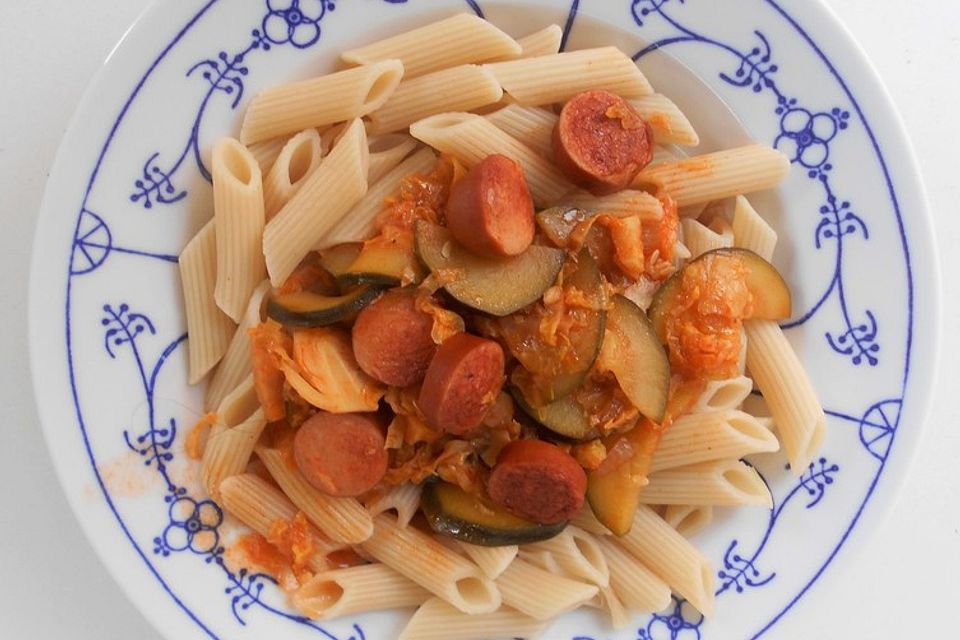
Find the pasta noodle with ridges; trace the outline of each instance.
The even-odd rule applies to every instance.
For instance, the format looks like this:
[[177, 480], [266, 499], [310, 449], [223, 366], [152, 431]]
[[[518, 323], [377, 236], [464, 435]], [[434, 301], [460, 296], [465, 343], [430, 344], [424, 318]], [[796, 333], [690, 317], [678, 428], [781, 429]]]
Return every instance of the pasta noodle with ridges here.
[[660, 611], [670, 605], [671, 593], [669, 586], [639, 561], [619, 546], [610, 538], [601, 535], [596, 541], [605, 555], [610, 571], [610, 584], [617, 596], [628, 608], [643, 613], [649, 613]]
[[[567, 526], [564, 531], [553, 538], [521, 547], [521, 558], [528, 552], [548, 552], [566, 575], [586, 580], [601, 587], [609, 585], [609, 569], [604, 556], [597, 545], [594, 535], [573, 526]], [[540, 565], [549, 570], [552, 567]], [[533, 555], [527, 557], [533, 560]]]
[[225, 395], [216, 408], [215, 415], [216, 419], [211, 432], [211, 436], [236, 426], [249, 417], [260, 407], [254, 386], [252, 373], [250, 373], [233, 389]]
[[556, 24], [552, 24], [542, 29], [516, 40], [521, 47], [521, 51], [520, 58], [528, 58], [558, 53], [562, 42], [563, 32], [562, 28]]
[[599, 607], [606, 610], [610, 614], [611, 626], [616, 630], [620, 630], [628, 627], [631, 623], [631, 617], [629, 613], [613, 588], [609, 586], [600, 589], [599, 600]]
[[217, 274], [214, 297], [218, 306], [236, 322], [240, 322], [253, 291], [264, 278], [266, 272], [262, 252], [263, 231], [265, 222], [262, 178], [259, 166], [253, 156], [242, 144], [231, 138], [223, 138], [214, 147], [211, 164], [216, 228]]
[[738, 459], [747, 455], [778, 451], [781, 445], [775, 436], [752, 416], [740, 410], [688, 414], [679, 418], [663, 434], [651, 463], [650, 473], [678, 467], [723, 459]]
[[412, 527], [401, 528], [392, 516], [381, 514], [375, 518], [372, 535], [362, 545], [363, 549], [372, 556], [445, 600], [464, 613], [478, 614], [496, 611], [501, 606], [501, 595], [494, 582], [485, 576], [478, 567], [449, 549], [432, 537]]
[[266, 425], [262, 409], [258, 409], [254, 414], [237, 426], [210, 435], [205, 447], [202, 461], [201, 474], [202, 482], [208, 493], [215, 501], [220, 501], [220, 483], [227, 478], [243, 473], [249, 462], [254, 448]]
[[733, 230], [727, 222], [719, 218], [714, 220], [709, 227], [697, 220], [689, 218], [684, 218], [680, 220], [683, 231], [683, 239], [685, 246], [689, 249], [692, 258], [696, 258], [705, 253], [716, 249], [732, 247], [733, 242]]
[[634, 98], [654, 93], [651, 85], [637, 66], [628, 56], [615, 47], [602, 47], [488, 64], [484, 65], [494, 73], [506, 93], [520, 104], [526, 106], [537, 106], [564, 102], [585, 90], [604, 89], [626, 98]]
[[548, 626], [549, 622], [539, 621], [514, 610], [504, 607], [491, 613], [467, 615], [440, 598], [431, 598], [419, 608], [398, 637], [398, 640], [474, 640], [481, 637], [496, 638], [524, 637], [531, 640], [537, 636]]
[[521, 55], [521, 47], [515, 40], [490, 23], [473, 15], [462, 13], [361, 47], [349, 50], [341, 54], [341, 59], [348, 64], [365, 65], [390, 58], [401, 59], [405, 72], [405, 78], [409, 79], [442, 69], [463, 64], [476, 63], [503, 57], [515, 57]]
[[589, 211], [603, 213], [617, 217], [639, 216], [642, 221], [653, 222], [661, 220], [664, 215], [663, 205], [657, 198], [646, 192], [635, 190], [624, 190], [613, 194], [602, 196], [596, 196], [586, 191], [576, 190], [564, 196], [564, 202], [568, 205]]
[[435, 116], [414, 123], [410, 128], [411, 135], [440, 151], [454, 156], [470, 168], [491, 154], [502, 154], [516, 161], [522, 166], [534, 202], [543, 204], [557, 201], [569, 188], [569, 183], [553, 164], [540, 156], [533, 150], [502, 131], [482, 116], [466, 113], [448, 113]]
[[433, 151], [425, 148], [420, 150], [402, 162], [375, 183], [371, 185], [366, 195], [357, 202], [351, 209], [324, 237], [315, 247], [319, 251], [339, 244], [367, 240], [375, 234], [375, 224], [377, 217], [385, 208], [385, 200], [399, 192], [402, 179], [411, 174], [425, 174], [435, 165], [436, 157]]
[[520, 548], [516, 545], [508, 545], [492, 547], [469, 544], [461, 541], [458, 545], [474, 563], [491, 579], [496, 579], [516, 557]]
[[[317, 170], [310, 175], [297, 193], [266, 226], [263, 237], [263, 250], [271, 283], [278, 288], [307, 254], [367, 192], [368, 150], [365, 131], [361, 120], [354, 120]], [[322, 201], [322, 208], [316, 205]]]
[[248, 108], [241, 129], [240, 140], [249, 144], [305, 130], [363, 117], [381, 107], [395, 90], [404, 74], [403, 64], [398, 60], [384, 60], [379, 62], [302, 81], [269, 88], [255, 97]]
[[433, 596], [429, 591], [384, 564], [368, 564], [318, 573], [302, 585], [292, 596], [292, 602], [302, 614], [316, 620], [328, 620], [344, 616], [371, 611], [419, 606]]
[[390, 98], [382, 107], [370, 114], [371, 133], [388, 133], [405, 129], [414, 122], [439, 113], [471, 110], [498, 102], [503, 95], [502, 88], [490, 71], [477, 65], [460, 65], [401, 82]]
[[328, 496], [315, 489], [302, 477], [298, 471], [290, 466], [283, 453], [277, 450], [259, 446], [255, 450], [258, 457], [267, 468], [273, 478], [290, 499], [320, 531], [334, 541], [358, 544], [369, 538], [373, 530], [373, 521], [369, 514], [358, 501], [352, 498], [340, 498]]
[[700, 413], [730, 411], [738, 409], [750, 394], [753, 387], [752, 380], [744, 375], [739, 377], [708, 381], [704, 389], [691, 408], [689, 413]]
[[644, 505], [639, 505], [630, 531], [621, 538], [609, 538], [641, 562], [656, 575], [666, 582], [674, 592], [687, 600], [706, 617], [712, 614], [714, 597], [712, 571], [708, 562], [701, 553], [651, 509]]
[[790, 171], [790, 161], [777, 150], [761, 145], [750, 145], [668, 162], [652, 164], [639, 173], [634, 182], [635, 187], [659, 189], [669, 194], [680, 207], [723, 199], [741, 194], [764, 190], [776, 186]]
[[713, 517], [713, 507], [700, 505], [666, 505], [663, 515], [664, 520], [680, 534], [688, 538], [694, 535], [709, 525]]
[[547, 620], [573, 609], [594, 597], [599, 591], [597, 586], [556, 575], [522, 560], [514, 559], [497, 578], [497, 585], [501, 592], [504, 604], [538, 620]]
[[372, 517], [391, 510], [396, 512], [397, 521], [399, 526], [406, 527], [418, 511], [422, 490], [421, 486], [410, 483], [406, 483], [390, 487], [375, 497], [365, 505]]
[[745, 197], [737, 196], [734, 208], [733, 220], [734, 246], [748, 249], [759, 255], [766, 260], [771, 260], [777, 241], [777, 234], [772, 228], [756, 211]]
[[397, 166], [412, 153], [419, 143], [409, 135], [403, 134], [386, 134], [386, 135], [369, 137], [369, 157], [368, 184], [373, 185]]
[[825, 437], [826, 421], [825, 415], [808, 376], [789, 342], [776, 322], [764, 320], [747, 320], [744, 324], [748, 339], [747, 366], [760, 389], [770, 409], [793, 474], [798, 476], [805, 472]]
[[320, 134], [314, 129], [307, 129], [292, 137], [284, 147], [264, 180], [263, 191], [265, 218], [268, 221], [295, 195], [305, 180], [320, 164], [323, 154]]
[[659, 144], [673, 144], [685, 146], [697, 146], [700, 142], [699, 137], [692, 125], [685, 115], [672, 100], [661, 94], [653, 94], [628, 100], [647, 123], [653, 132], [653, 139]]
[[[262, 478], [253, 474], [245, 473], [232, 476], [222, 481], [219, 488], [221, 497], [221, 503], [228, 512], [258, 534], [266, 538], [270, 537], [272, 527], [278, 522], [292, 522], [299, 511], [289, 500], [284, 493]], [[349, 548], [346, 544], [331, 541], [312, 525], [308, 525], [307, 533], [311, 541], [314, 551], [306, 563], [314, 572], [328, 571], [329, 565], [326, 556], [335, 551]]]
[[196, 384], [217, 364], [226, 352], [235, 329], [235, 323], [215, 304], [214, 293], [216, 281], [216, 245], [215, 220], [210, 220], [194, 237], [181, 252], [179, 259], [179, 269], [181, 277], [188, 336], [188, 384]]
[[511, 104], [485, 115], [484, 117], [504, 132], [547, 158], [552, 158], [552, 134], [559, 117], [555, 114], [541, 107], [526, 107], [515, 104]]
[[261, 170], [261, 174], [265, 175], [269, 172], [283, 148], [289, 140], [291, 136], [286, 135], [246, 145], [247, 148], [256, 160]]
[[649, 475], [649, 483], [641, 490], [640, 499], [643, 504], [660, 505], [746, 506], [773, 507], [769, 489], [754, 468], [738, 460], [720, 460], [660, 471]]
[[205, 406], [208, 411], [215, 410], [226, 395], [241, 384], [250, 371], [250, 339], [247, 331], [261, 321], [261, 309], [264, 298], [271, 290], [269, 281], [265, 280], [254, 290], [243, 316], [225, 353], [211, 379], [205, 394]]

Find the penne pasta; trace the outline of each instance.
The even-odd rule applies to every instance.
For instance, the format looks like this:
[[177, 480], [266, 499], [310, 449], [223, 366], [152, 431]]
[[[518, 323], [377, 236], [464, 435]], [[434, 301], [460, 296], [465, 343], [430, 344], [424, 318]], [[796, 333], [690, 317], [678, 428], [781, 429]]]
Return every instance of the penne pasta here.
[[559, 53], [563, 35], [563, 30], [558, 24], [552, 24], [546, 27], [528, 35], [518, 39], [517, 41], [521, 48], [520, 58], [527, 58]]
[[251, 416], [260, 407], [254, 386], [252, 373], [246, 376], [237, 386], [224, 396], [223, 400], [217, 405], [215, 413], [216, 418], [211, 435], [213, 435], [236, 426]]
[[321, 127], [362, 117], [381, 107], [395, 90], [404, 74], [403, 64], [399, 60], [390, 59], [302, 81], [269, 88], [255, 97], [248, 108], [241, 129], [240, 140], [249, 144], [312, 128]]
[[256, 160], [261, 170], [261, 175], [267, 175], [278, 157], [280, 153], [291, 137], [285, 135], [254, 143], [248, 144], [247, 148]]
[[649, 476], [649, 482], [640, 493], [640, 503], [658, 505], [744, 506], [763, 506], [772, 509], [772, 498], [768, 487], [753, 467], [737, 460], [720, 460], [660, 471]]
[[515, 104], [511, 104], [483, 116], [490, 122], [509, 135], [547, 158], [552, 158], [552, 137], [554, 128], [558, 120], [557, 115], [541, 107], [525, 107]]
[[596, 536], [607, 535], [611, 534], [610, 530], [597, 519], [589, 505], [586, 505], [576, 514], [571, 519], [570, 523], [575, 526]]
[[388, 133], [405, 129], [411, 124], [426, 117], [440, 113], [471, 110], [498, 102], [504, 94], [498, 81], [487, 68], [468, 64], [441, 70], [402, 82], [387, 102], [369, 116], [372, 133]]
[[307, 617], [317, 620], [329, 620], [343, 616], [377, 610], [419, 606], [432, 597], [429, 591], [384, 564], [368, 564], [318, 573], [302, 585], [292, 596], [293, 605]]
[[261, 308], [265, 297], [271, 290], [269, 281], [264, 280], [254, 291], [248, 303], [247, 308], [220, 363], [210, 381], [205, 396], [205, 406], [208, 411], [215, 410], [227, 394], [239, 386], [250, 371], [250, 340], [247, 330], [261, 322]]
[[534, 638], [548, 626], [549, 622], [539, 621], [514, 610], [504, 607], [490, 613], [466, 615], [441, 598], [431, 598], [418, 609], [398, 637], [398, 640], [475, 640], [479, 638]]
[[775, 436], [755, 418], [740, 410], [689, 414], [678, 419], [663, 433], [651, 464], [651, 473], [698, 463], [726, 459], [738, 459], [748, 455], [779, 450], [780, 445]]
[[220, 484], [227, 478], [243, 473], [250, 460], [255, 445], [266, 425], [262, 409], [258, 409], [247, 420], [236, 426], [210, 435], [206, 444], [202, 461], [201, 474], [202, 482], [208, 493], [215, 501], [220, 502]]
[[742, 147], [696, 156], [675, 161], [652, 164], [639, 173], [634, 182], [636, 187], [652, 189], [670, 195], [680, 207], [713, 201], [741, 194], [764, 190], [776, 186], [790, 171], [790, 161], [777, 150], [761, 145], [750, 145]]
[[236, 322], [240, 322], [253, 291], [265, 277], [265, 270], [262, 251], [263, 230], [265, 222], [262, 178], [258, 163], [245, 147], [232, 138], [223, 138], [215, 145], [212, 158], [213, 195], [216, 226], [217, 275], [214, 298], [218, 306]]
[[620, 630], [628, 627], [631, 623], [632, 619], [629, 613], [613, 588], [609, 586], [601, 589], [599, 596], [599, 605], [610, 614], [611, 626], [616, 630]]
[[605, 556], [610, 570], [610, 584], [618, 599], [629, 609], [643, 613], [651, 613], [665, 609], [671, 603], [671, 592], [669, 586], [643, 564], [608, 537], [598, 537], [597, 542]]
[[[222, 481], [219, 488], [223, 507], [246, 526], [265, 538], [271, 538], [271, 528], [278, 522], [291, 522], [296, 517], [298, 510], [281, 491], [255, 474], [245, 473], [232, 476]], [[346, 544], [331, 541], [311, 524], [308, 529], [308, 533], [313, 552], [308, 561], [308, 565], [314, 572], [321, 572], [330, 569], [326, 556], [335, 551], [348, 548]]]
[[407, 80], [438, 70], [463, 64], [476, 63], [499, 58], [513, 58], [521, 55], [521, 47], [516, 41], [492, 24], [476, 16], [464, 13], [453, 16], [395, 36], [344, 52], [340, 57], [343, 62], [354, 65], [368, 65], [391, 58], [401, 60]]
[[626, 98], [635, 98], [653, 93], [652, 87], [632, 59], [615, 47], [603, 47], [494, 63], [486, 65], [494, 74], [506, 93], [519, 104], [526, 106], [537, 106], [564, 102], [577, 94], [587, 90], [604, 89]]
[[698, 505], [666, 505], [663, 515], [664, 520], [678, 532], [685, 537], [689, 538], [705, 528], [713, 519], [713, 507]]
[[708, 616], [712, 614], [714, 598], [712, 573], [708, 561], [686, 540], [649, 507], [641, 504], [637, 510], [632, 527], [624, 537], [611, 539], [647, 567], [660, 578], [676, 593], [690, 602], [703, 615]]
[[732, 411], [740, 407], [752, 391], [753, 383], [751, 379], [745, 376], [741, 376], [733, 378], [708, 381], [704, 390], [697, 399], [691, 408], [689, 413], [702, 413]]
[[659, 144], [674, 144], [684, 146], [699, 146], [699, 137], [689, 120], [673, 101], [661, 94], [651, 94], [629, 100], [630, 104], [634, 107], [649, 126], [653, 134], [653, 139]]
[[474, 563], [491, 579], [496, 579], [515, 559], [518, 553], [518, 545], [509, 545], [493, 547], [482, 546], [459, 542], [459, 546]]
[[263, 250], [271, 283], [278, 288], [307, 254], [367, 192], [368, 152], [365, 130], [360, 120], [354, 120], [319, 168], [309, 176], [296, 194], [266, 226], [263, 237]]
[[538, 620], [545, 620], [558, 616], [579, 606], [594, 597], [599, 591], [597, 586], [556, 575], [523, 560], [515, 559], [497, 579], [497, 585], [501, 592], [504, 604]]
[[389, 134], [369, 138], [369, 155], [368, 184], [373, 185], [410, 155], [418, 145], [417, 141], [408, 135], [404, 134]]
[[[522, 558], [526, 552], [548, 552], [566, 575], [586, 580], [601, 587], [609, 585], [609, 569], [604, 556], [596, 543], [595, 536], [570, 525], [562, 533], [550, 539], [524, 546], [520, 553]], [[536, 561], [541, 563], [542, 568], [551, 569], [549, 565], [544, 565], [542, 559]]]
[[216, 365], [227, 351], [235, 326], [232, 320], [220, 310], [213, 299], [216, 280], [216, 242], [215, 221], [211, 220], [196, 235], [181, 252], [179, 259], [179, 269], [181, 277], [188, 334], [188, 382], [195, 385]]
[[402, 527], [406, 527], [419, 509], [422, 486], [410, 483], [406, 483], [390, 487], [367, 503], [366, 507], [373, 518], [387, 511], [395, 511], [398, 525]]
[[793, 473], [799, 475], [805, 472], [825, 436], [826, 422], [825, 415], [808, 376], [781, 328], [774, 321], [760, 320], [746, 320], [744, 326], [748, 338], [747, 365], [769, 407]]
[[307, 129], [292, 137], [284, 147], [264, 180], [263, 191], [265, 218], [268, 221], [295, 195], [307, 177], [317, 169], [323, 156], [320, 134], [314, 129]]
[[767, 261], [771, 261], [777, 241], [777, 234], [770, 226], [756, 211], [745, 197], [738, 195], [735, 202], [732, 227], [734, 236], [734, 246], [748, 249], [759, 255]]
[[718, 218], [713, 221], [709, 227], [695, 219], [684, 218], [680, 221], [683, 232], [683, 242], [690, 252], [691, 258], [695, 258], [709, 251], [717, 249], [731, 247], [733, 243], [733, 230], [725, 220]]
[[498, 153], [513, 159], [522, 166], [534, 202], [543, 204], [556, 201], [569, 189], [569, 183], [553, 164], [540, 156], [533, 150], [502, 131], [482, 116], [465, 113], [448, 113], [435, 116], [414, 123], [410, 128], [411, 135], [442, 152], [451, 154], [469, 167], [475, 165], [488, 155]]
[[570, 206], [593, 212], [603, 213], [617, 217], [638, 216], [642, 221], [655, 222], [663, 218], [664, 210], [661, 201], [647, 192], [635, 190], [625, 190], [605, 196], [595, 196], [587, 191], [577, 190], [565, 196], [564, 201]]
[[373, 522], [369, 513], [354, 498], [339, 498], [328, 496], [313, 488], [288, 461], [281, 451], [264, 447], [255, 448], [258, 457], [282, 490], [291, 500], [321, 532], [334, 541], [356, 544], [369, 538], [373, 530]]
[[410, 174], [424, 174], [430, 171], [436, 162], [436, 157], [432, 149], [424, 148], [409, 157], [371, 186], [366, 195], [357, 202], [351, 209], [315, 246], [318, 251], [343, 243], [364, 241], [375, 235], [377, 216], [386, 208], [386, 200], [399, 192], [402, 179]]
[[374, 521], [373, 534], [363, 543], [362, 548], [372, 556], [446, 601], [462, 612], [473, 614], [489, 613], [497, 610], [501, 604], [501, 595], [494, 582], [487, 577], [473, 564], [439, 542], [432, 536], [424, 533], [413, 527], [402, 528], [392, 516], [381, 514]]

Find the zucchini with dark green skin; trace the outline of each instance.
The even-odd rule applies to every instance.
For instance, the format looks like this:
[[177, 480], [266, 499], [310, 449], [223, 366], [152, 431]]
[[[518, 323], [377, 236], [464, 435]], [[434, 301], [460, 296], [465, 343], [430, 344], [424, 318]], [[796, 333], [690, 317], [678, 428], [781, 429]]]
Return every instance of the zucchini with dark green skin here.
[[458, 486], [442, 482], [424, 484], [421, 500], [421, 507], [431, 528], [436, 532], [470, 544], [485, 546], [501, 546], [533, 543], [551, 538], [562, 532], [568, 522], [552, 525], [539, 525], [509, 514], [497, 505], [466, 493]]
[[424, 270], [411, 247], [397, 240], [392, 241], [376, 239], [365, 244], [352, 263], [337, 275], [337, 282], [343, 291], [356, 286], [367, 284], [391, 287], [406, 284], [418, 284], [424, 279]]
[[286, 327], [312, 328], [330, 325], [350, 318], [378, 297], [382, 291], [381, 287], [367, 285], [340, 296], [328, 296], [306, 291], [272, 296], [266, 306], [266, 315]]
[[343, 243], [324, 250], [320, 253], [320, 264], [331, 274], [335, 277], [342, 275], [354, 262], [360, 254], [362, 247], [362, 243]]
[[575, 400], [572, 395], [568, 395], [556, 401], [538, 408], [531, 407], [523, 397], [522, 392], [515, 388], [511, 388], [511, 392], [518, 406], [529, 416], [540, 425], [554, 433], [568, 439], [578, 441], [586, 441], [599, 437], [599, 433], [590, 423], [588, 418], [583, 409]]
[[499, 259], [485, 258], [472, 254], [454, 241], [451, 233], [443, 227], [419, 220], [415, 227], [416, 252], [420, 259], [432, 272], [440, 274], [447, 293], [460, 302], [474, 309], [497, 316], [506, 316], [538, 300], [554, 282], [563, 265], [564, 251], [535, 244], [516, 257]]

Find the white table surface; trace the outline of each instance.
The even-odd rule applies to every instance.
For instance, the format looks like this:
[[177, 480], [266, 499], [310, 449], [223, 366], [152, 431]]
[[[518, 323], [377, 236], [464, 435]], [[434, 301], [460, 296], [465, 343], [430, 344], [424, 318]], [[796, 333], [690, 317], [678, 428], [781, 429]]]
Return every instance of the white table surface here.
[[[0, 639], [160, 640], [108, 576], [76, 524], [57, 482], [40, 431], [30, 389], [26, 337], [26, 302], [28, 266], [37, 211], [48, 171], [69, 118], [86, 84], [123, 33], [150, 0], [85, 0], [81, 2], [0, 0], [0, 259], [0, 298], [4, 328], [0, 337]], [[943, 360], [933, 409], [919, 454], [884, 525], [871, 535], [859, 537], [859, 548], [841, 551], [842, 570], [831, 568], [821, 586], [830, 595], [791, 613], [811, 620], [810, 638], [960, 638], [954, 618], [960, 592], [960, 409], [955, 399], [960, 383], [960, 289], [953, 278], [960, 275], [960, 181], [956, 156], [960, 138], [960, 89], [955, 66], [960, 57], [960, 2], [935, 0], [908, 7], [900, 0], [828, 0], [883, 75], [914, 142], [934, 213], [945, 284]]]

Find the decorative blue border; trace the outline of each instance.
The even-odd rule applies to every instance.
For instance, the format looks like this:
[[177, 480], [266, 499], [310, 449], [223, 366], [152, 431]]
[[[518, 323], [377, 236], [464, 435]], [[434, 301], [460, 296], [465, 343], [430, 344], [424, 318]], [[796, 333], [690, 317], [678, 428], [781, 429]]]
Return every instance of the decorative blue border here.
[[[806, 109], [780, 91], [773, 76], [778, 71], [768, 39], [757, 31], [758, 44], [747, 51], [693, 32], [667, 12], [672, 0], [630, 0], [631, 14], [639, 29], [654, 16], [666, 20], [679, 32], [676, 37], [664, 39], [637, 53], [638, 58], [655, 49], [682, 43], [695, 43], [727, 50], [739, 67], [719, 76], [728, 84], [774, 95], [782, 131], [774, 144], [791, 149], [792, 161], [806, 169], [810, 178], [822, 184], [826, 195], [814, 239], [817, 249], [832, 241], [836, 251], [835, 276], [817, 303], [790, 327], [810, 319], [830, 295], [838, 296], [845, 326], [824, 336], [833, 350], [859, 365], [875, 366], [879, 363], [876, 321], [868, 308], [856, 323], [847, 308], [843, 290], [843, 237], [857, 233], [865, 240], [870, 237], [866, 224], [833, 190], [830, 183], [829, 142], [850, 124], [850, 112], [836, 106], [826, 112]], [[330, 640], [338, 638], [308, 620], [274, 609], [259, 599], [266, 576], [241, 572], [234, 575], [223, 565], [217, 532], [222, 516], [214, 503], [185, 496], [186, 490], [172, 482], [164, 469], [177, 428], [174, 420], [158, 428], [153, 403], [154, 382], [165, 361], [185, 339], [183, 335], [168, 345], [151, 369], [146, 366], [137, 348], [138, 337], [157, 333], [149, 318], [122, 305], [104, 306], [105, 348], [114, 359], [118, 348], [129, 347], [139, 371], [149, 409], [149, 427], [137, 437], [125, 432], [128, 445], [158, 471], [168, 484], [169, 526], [154, 541], [154, 553], [163, 556], [188, 549], [227, 572], [234, 616], [243, 624], [240, 612], [255, 605], [316, 629]], [[147, 208], [179, 201], [188, 194], [175, 185], [175, 174], [193, 158], [201, 175], [210, 179], [199, 153], [199, 128], [209, 103], [219, 94], [227, 95], [234, 110], [242, 97], [249, 55], [285, 44], [305, 49], [320, 40], [322, 18], [336, 8], [332, 0], [265, 0], [267, 11], [260, 26], [251, 31], [252, 41], [238, 54], [221, 53], [190, 68], [186, 75], [200, 74], [209, 85], [188, 138], [178, 158], [161, 169], [160, 152], [150, 154], [134, 184], [131, 200]], [[101, 167], [121, 122], [157, 66], [218, 0], [209, 0], [163, 49], [138, 82], [115, 120], [88, 182], [74, 232], [65, 304], [65, 336], [73, 402], [88, 458], [108, 506], [140, 558], [177, 605], [211, 638], [218, 638], [170, 588], [125, 525], [97, 469], [80, 406], [73, 361], [71, 311], [73, 279], [97, 269], [113, 251], [172, 262], [177, 257], [116, 246], [104, 219], [88, 209], [87, 203]], [[877, 472], [843, 536], [809, 582], [752, 637], [760, 637], [794, 606], [825, 570], [856, 525], [881, 476], [895, 436], [910, 368], [914, 314], [914, 293], [912, 267], [900, 207], [884, 157], [867, 119], [843, 78], [811, 37], [775, 0], [764, 0], [805, 39], [840, 85], [870, 139], [886, 181], [901, 240], [907, 272], [908, 298], [907, 340], [901, 397], [876, 402], [860, 417], [829, 410], [831, 416], [858, 424], [861, 444], [879, 462]], [[759, 557], [781, 512], [796, 494], [812, 496], [805, 508], [816, 506], [839, 467], [822, 459], [802, 476], [797, 484], [775, 508], [759, 546], [751, 553], [740, 552], [737, 540], [731, 542], [724, 556], [719, 593], [763, 586], [775, 578], [775, 572], [763, 572], [758, 566]], [[638, 634], [641, 639], [652, 637], [658, 627], [675, 640], [689, 631], [699, 638], [702, 618], [678, 599], [670, 611], [652, 616]], [[579, 0], [571, 0], [563, 36], [564, 45], [579, 13]], [[349, 640], [364, 640], [363, 631], [355, 624]], [[464, 0], [481, 17], [482, 10], [474, 0]], [[196, 542], [205, 534], [212, 544]], [[380, 0], [401, 5], [407, 0]], [[674, 7], [688, 0], [673, 0]]]

